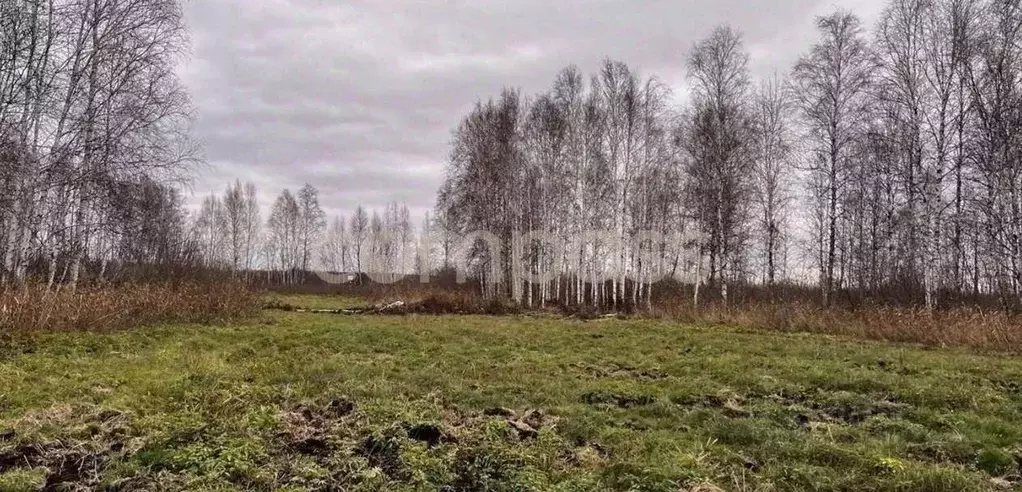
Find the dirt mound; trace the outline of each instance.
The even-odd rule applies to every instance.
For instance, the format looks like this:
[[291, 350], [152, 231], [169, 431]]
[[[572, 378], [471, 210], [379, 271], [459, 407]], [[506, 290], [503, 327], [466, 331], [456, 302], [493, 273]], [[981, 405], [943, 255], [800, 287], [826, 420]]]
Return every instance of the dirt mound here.
[[[43, 471], [42, 490], [92, 490], [100, 486], [103, 471], [112, 463], [132, 454], [142, 447], [141, 441], [132, 435], [130, 415], [109, 409], [84, 411], [65, 406], [59, 406], [27, 415], [16, 424], [17, 429], [5, 430], [3, 441], [8, 447], [0, 446], [0, 471], [22, 469]], [[71, 436], [44, 440], [39, 434], [40, 429], [49, 426], [59, 426], [70, 431]]]
[[587, 404], [592, 405], [613, 405], [622, 408], [631, 408], [651, 405], [657, 402], [657, 398], [647, 395], [637, 395], [603, 392], [587, 392], [582, 397], [582, 401]]

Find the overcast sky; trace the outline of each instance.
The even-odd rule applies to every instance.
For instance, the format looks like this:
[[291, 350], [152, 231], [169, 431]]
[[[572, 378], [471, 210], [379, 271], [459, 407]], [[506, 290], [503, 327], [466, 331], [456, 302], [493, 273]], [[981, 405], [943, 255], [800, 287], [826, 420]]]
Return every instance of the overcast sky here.
[[674, 87], [677, 99], [684, 97], [686, 51], [716, 25], [726, 22], [744, 32], [754, 78], [785, 72], [815, 38], [813, 18], [840, 8], [852, 10], [871, 26], [882, 8], [883, 0], [450, 0], [186, 0], [185, 7], [193, 42], [191, 58], [180, 70], [197, 110], [195, 134], [203, 146], [208, 168], [200, 171], [190, 191], [191, 204], [213, 191], [220, 193], [235, 178], [257, 183], [265, 211], [279, 191], [311, 183], [321, 191], [321, 202], [329, 214], [348, 213], [359, 203], [376, 209], [393, 200], [407, 203], [417, 218], [431, 208], [441, 179], [451, 131], [477, 100], [497, 95], [503, 86], [518, 87], [531, 94], [548, 89], [559, 69], [573, 63], [590, 75], [607, 56], [625, 62], [644, 76], [654, 74]]

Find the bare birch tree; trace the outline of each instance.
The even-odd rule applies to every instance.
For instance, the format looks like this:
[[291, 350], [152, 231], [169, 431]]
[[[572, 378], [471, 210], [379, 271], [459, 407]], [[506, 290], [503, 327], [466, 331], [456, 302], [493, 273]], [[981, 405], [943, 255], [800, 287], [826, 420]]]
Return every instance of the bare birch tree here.
[[816, 21], [822, 38], [797, 62], [792, 75], [792, 96], [801, 109], [807, 129], [807, 136], [812, 145], [808, 171], [821, 177], [815, 181], [820, 186], [811, 191], [819, 196], [822, 207], [823, 229], [819, 231], [823, 248], [820, 267], [820, 279], [824, 304], [830, 304], [834, 292], [839, 243], [841, 203], [850, 170], [853, 165], [853, 145], [861, 134], [869, 102], [867, 95], [871, 80], [872, 56], [863, 37], [860, 19], [848, 12], [837, 12]]

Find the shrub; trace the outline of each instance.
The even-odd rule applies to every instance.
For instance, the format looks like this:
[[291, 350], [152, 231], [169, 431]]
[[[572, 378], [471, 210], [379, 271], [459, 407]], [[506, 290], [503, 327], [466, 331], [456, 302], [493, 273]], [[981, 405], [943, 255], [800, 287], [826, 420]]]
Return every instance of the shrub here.
[[436, 315], [453, 314], [494, 315], [498, 316], [520, 314], [520, 307], [513, 303], [499, 299], [487, 299], [478, 295], [474, 295], [463, 292], [445, 292], [439, 290], [428, 294], [420, 300], [412, 302], [405, 312]]

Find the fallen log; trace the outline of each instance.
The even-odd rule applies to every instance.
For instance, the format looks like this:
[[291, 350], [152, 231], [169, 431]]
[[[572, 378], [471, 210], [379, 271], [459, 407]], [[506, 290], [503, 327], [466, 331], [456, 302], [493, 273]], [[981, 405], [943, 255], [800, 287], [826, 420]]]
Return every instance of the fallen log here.
[[[407, 304], [403, 301], [397, 301], [388, 304], [364, 307], [346, 308], [326, 309], [293, 308], [285, 310], [298, 313], [323, 314], [350, 315], [398, 314], [404, 314], [408, 311], [405, 308]], [[276, 308], [271, 305], [270, 309]]]

